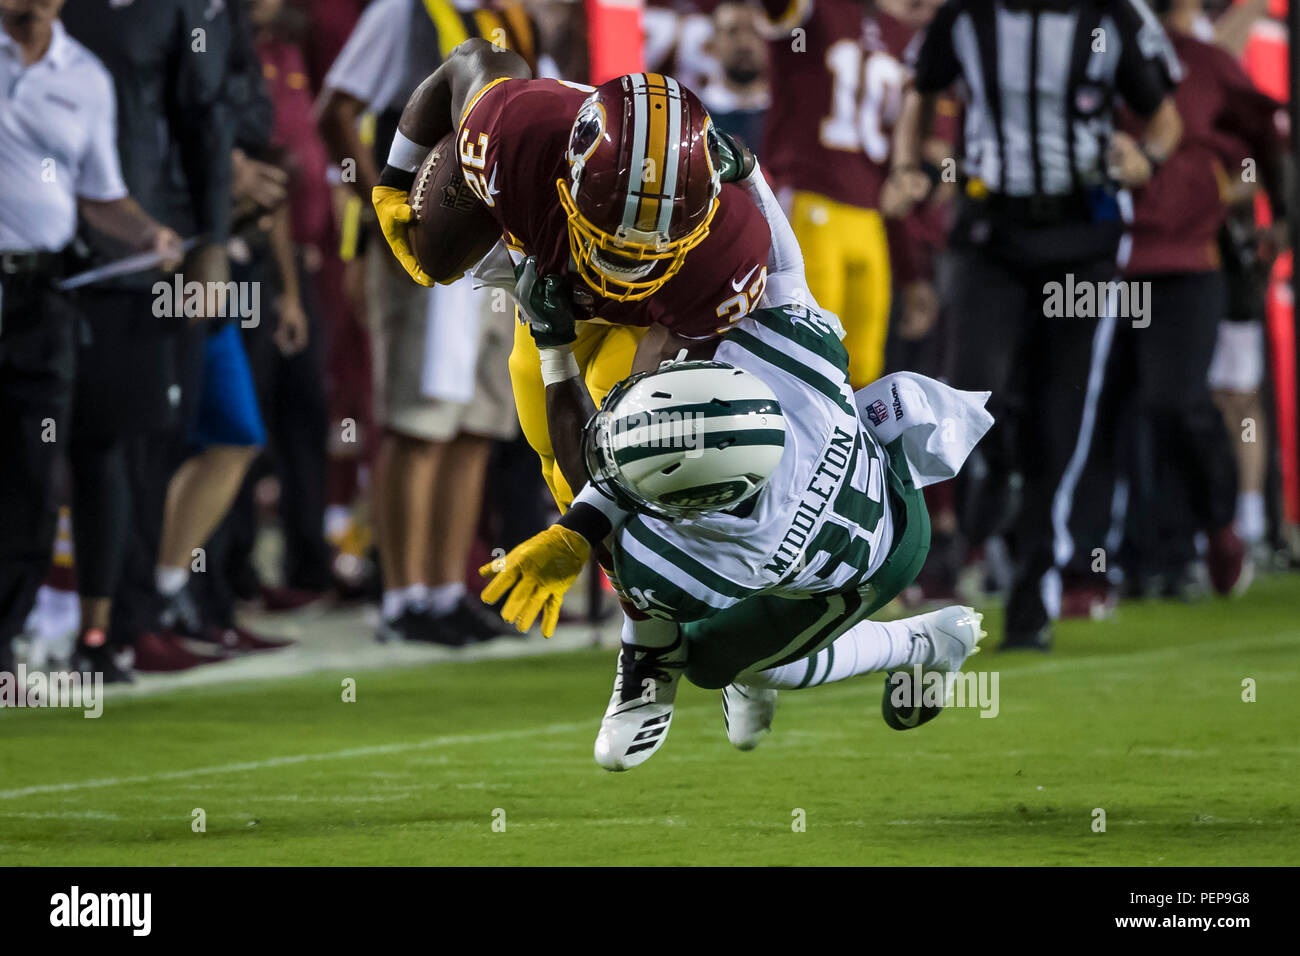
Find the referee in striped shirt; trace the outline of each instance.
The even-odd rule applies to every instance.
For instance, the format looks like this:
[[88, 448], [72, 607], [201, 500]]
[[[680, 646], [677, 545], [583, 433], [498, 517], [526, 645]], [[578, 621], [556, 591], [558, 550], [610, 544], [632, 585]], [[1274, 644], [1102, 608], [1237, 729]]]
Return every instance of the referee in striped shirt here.
[[[893, 166], [882, 203], [895, 215], [924, 200], [942, 171], [922, 166], [920, 158], [938, 95], [956, 84], [965, 108], [965, 154], [959, 164], [963, 187], [951, 238], [952, 267], [944, 304], [952, 326], [947, 375], [956, 388], [993, 390], [992, 409], [1000, 422], [980, 446], [987, 465], [983, 487], [965, 489], [967, 535], [975, 544], [994, 534], [1008, 534], [1014, 566], [1003, 647], [1048, 649], [1061, 586], [1055, 568], [1065, 565], [1073, 548], [1067, 528], [1072, 499], [1089, 448], [1103, 366], [1117, 317], [1104, 308], [1058, 310], [1050, 306], [1052, 288], [1102, 291], [1115, 277], [1129, 188], [1141, 187], [1177, 145], [1182, 127], [1170, 94], [1180, 70], [1159, 22], [1141, 0], [947, 0], [932, 22], [916, 55], [915, 81], [898, 120]], [[1146, 122], [1138, 139], [1113, 131], [1113, 113], [1120, 99]], [[1008, 506], [1011, 474], [1023, 478], [1018, 504]]]

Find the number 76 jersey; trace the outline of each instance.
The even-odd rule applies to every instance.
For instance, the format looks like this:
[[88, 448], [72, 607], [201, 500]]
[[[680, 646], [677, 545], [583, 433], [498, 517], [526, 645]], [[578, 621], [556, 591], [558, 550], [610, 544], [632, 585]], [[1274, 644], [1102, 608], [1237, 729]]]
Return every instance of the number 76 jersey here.
[[879, 9], [869, 12], [862, 0], [762, 0], [771, 23], [771, 102], [767, 114], [762, 162], [779, 188], [815, 193], [840, 203], [861, 208], [878, 208], [879, 192], [887, 173], [893, 129], [910, 72], [905, 65], [907, 48], [919, 34]]

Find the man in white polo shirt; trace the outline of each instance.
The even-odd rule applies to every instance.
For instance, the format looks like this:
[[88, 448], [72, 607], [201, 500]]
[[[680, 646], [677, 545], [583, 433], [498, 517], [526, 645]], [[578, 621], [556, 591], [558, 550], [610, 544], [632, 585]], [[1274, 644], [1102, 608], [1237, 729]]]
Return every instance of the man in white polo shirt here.
[[[371, 332], [376, 421], [382, 428], [375, 480], [376, 539], [385, 586], [378, 639], [422, 641], [456, 646], [500, 634], [505, 628], [465, 593], [464, 568], [475, 534], [488, 461], [494, 440], [510, 441], [518, 434], [507, 363], [513, 340], [513, 303], [486, 289], [474, 290], [472, 277], [430, 289], [416, 284], [400, 269], [382, 241], [367, 256], [367, 303]], [[364, 111], [375, 114], [375, 141], [386, 152], [409, 94], [457, 43], [476, 32], [500, 38], [506, 47], [521, 48], [510, 22], [473, 0], [378, 0], [368, 7], [325, 78], [319, 111], [322, 136], [337, 162], [354, 160], [357, 173], [347, 183], [370, 209], [370, 190], [376, 184], [387, 153], [375, 153], [361, 138], [359, 119]]]
[[0, 0], [0, 170], [0, 344], [0, 569], [0, 670], [9, 669], [11, 639], [19, 632], [50, 559], [54, 533], [52, 471], [59, 440], [66, 435], [75, 357], [76, 312], [54, 286], [63, 271], [64, 251], [76, 233], [78, 213], [94, 227], [141, 251], [156, 251], [172, 268], [181, 258], [181, 238], [149, 217], [126, 192], [116, 152], [115, 102], [112, 82], [99, 60], [66, 34], [57, 18], [64, 0]]

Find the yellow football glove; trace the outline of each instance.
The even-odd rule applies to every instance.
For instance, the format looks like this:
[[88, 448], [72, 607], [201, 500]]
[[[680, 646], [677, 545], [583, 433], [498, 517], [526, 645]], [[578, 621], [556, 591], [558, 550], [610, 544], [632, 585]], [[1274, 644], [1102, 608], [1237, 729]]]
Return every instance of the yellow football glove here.
[[556, 627], [563, 598], [590, 557], [590, 545], [581, 535], [560, 525], [553, 525], [512, 549], [506, 556], [478, 569], [481, 576], [494, 576], [480, 595], [485, 603], [492, 604], [509, 591], [509, 595], [501, 611], [502, 618], [522, 632], [529, 631], [540, 611], [544, 638], [552, 636]]
[[397, 260], [412, 279], [423, 286], [434, 286], [435, 282], [419, 265], [407, 242], [406, 227], [414, 214], [408, 202], [409, 193], [394, 187], [376, 185], [372, 190], [372, 202], [376, 211], [381, 230]]

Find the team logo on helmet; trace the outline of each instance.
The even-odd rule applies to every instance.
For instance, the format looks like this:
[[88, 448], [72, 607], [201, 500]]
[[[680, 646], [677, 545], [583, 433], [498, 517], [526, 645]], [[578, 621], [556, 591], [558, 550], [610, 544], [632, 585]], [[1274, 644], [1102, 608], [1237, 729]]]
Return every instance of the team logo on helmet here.
[[570, 175], [575, 184], [579, 178], [587, 160], [600, 144], [606, 128], [606, 116], [604, 107], [597, 98], [589, 97], [580, 108], [572, 128], [567, 156], [570, 167]]

